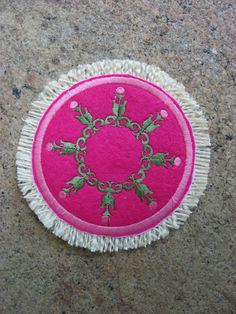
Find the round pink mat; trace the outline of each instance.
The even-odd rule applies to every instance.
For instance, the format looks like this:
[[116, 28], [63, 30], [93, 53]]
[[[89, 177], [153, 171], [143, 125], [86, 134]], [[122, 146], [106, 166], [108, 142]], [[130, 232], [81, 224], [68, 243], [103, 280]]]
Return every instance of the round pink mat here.
[[79, 82], [63, 93], [50, 105], [40, 121], [34, 140], [32, 159], [35, 184], [47, 204], [60, 218], [81, 231], [93, 234], [118, 237], [139, 234], [157, 225], [178, 207], [189, 189], [192, 181], [194, 165], [195, 144], [191, 127], [177, 102], [160, 87], [142, 79], [130, 75], [118, 74], [99, 76]]

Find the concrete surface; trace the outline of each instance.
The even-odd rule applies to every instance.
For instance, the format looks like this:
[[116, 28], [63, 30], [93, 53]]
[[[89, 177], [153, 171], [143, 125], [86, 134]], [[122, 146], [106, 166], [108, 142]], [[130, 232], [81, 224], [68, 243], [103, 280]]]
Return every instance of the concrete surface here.
[[[168, 1], [129, 0], [125, 1], [105, 0], [62, 1], [0, 0], [0, 69], [1, 83], [0, 87], [1, 129], [0, 139], [1, 159], [1, 232], [0, 243], [1, 261], [0, 313], [115, 313], [159, 313], [167, 314], [192, 313], [197, 314], [216, 313], [223, 314], [236, 313], [235, 231], [235, 182], [236, 166], [235, 162], [236, 118], [235, 91], [234, 87], [236, 62], [235, 47], [235, 2], [227, 0], [192, 1], [188, 0]], [[42, 89], [45, 84], [79, 63], [88, 63], [105, 58], [130, 58], [161, 66], [166, 72], [186, 85], [187, 89], [201, 104], [209, 121], [212, 144], [212, 156], [209, 183], [206, 193], [188, 223], [180, 230], [172, 233], [166, 240], [155, 243], [148, 248], [114, 254], [93, 254], [85, 250], [72, 248], [46, 231], [27, 206], [16, 184], [15, 153], [22, 126], [31, 102]]]

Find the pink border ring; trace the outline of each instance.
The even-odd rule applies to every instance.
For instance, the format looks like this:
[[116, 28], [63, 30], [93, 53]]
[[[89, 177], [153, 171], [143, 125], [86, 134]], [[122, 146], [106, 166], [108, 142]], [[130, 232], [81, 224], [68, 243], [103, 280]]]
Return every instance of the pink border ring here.
[[[44, 114], [39, 124], [35, 135], [32, 154], [32, 163], [34, 180], [37, 187], [42, 196], [50, 208], [60, 218], [72, 226], [81, 231], [91, 234], [116, 237], [121, 237], [139, 234], [144, 232], [158, 225], [178, 207], [191, 186], [193, 176], [195, 155], [195, 144], [192, 129], [189, 123], [179, 105], [173, 98], [160, 87], [142, 79], [126, 74], [113, 74], [94, 77], [77, 83], [57, 97], [48, 108]], [[186, 159], [183, 177], [175, 193], [168, 203], [157, 212], [151, 216], [137, 223], [125, 226], [103, 226], [90, 223], [83, 220], [73, 215], [64, 208], [55, 198], [50, 191], [45, 180], [42, 169], [41, 157], [43, 138], [49, 124], [52, 118], [65, 102], [69, 100], [74, 96], [83, 91], [89, 88], [109, 83], [126, 84], [131, 84], [143, 89], [162, 100], [175, 116], [181, 128], [186, 146]], [[175, 164], [180, 166], [181, 160], [177, 159]], [[162, 115], [167, 118], [167, 112], [163, 110]], [[50, 144], [47, 149], [50, 149]]]

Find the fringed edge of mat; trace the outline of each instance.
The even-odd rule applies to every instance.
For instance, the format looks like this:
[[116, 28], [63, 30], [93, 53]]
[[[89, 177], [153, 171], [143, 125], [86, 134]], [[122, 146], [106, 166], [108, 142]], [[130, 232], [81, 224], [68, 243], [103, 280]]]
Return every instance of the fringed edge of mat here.
[[[26, 120], [21, 134], [16, 157], [18, 183], [21, 190], [30, 207], [35, 213], [44, 226], [57, 236], [68, 242], [71, 245], [86, 248], [94, 252], [117, 251], [121, 249], [127, 250], [141, 247], [145, 247], [153, 241], [166, 237], [169, 233], [169, 229], [177, 229], [184, 224], [191, 213], [191, 209], [197, 206], [199, 199], [204, 193], [207, 183], [210, 160], [210, 140], [208, 130], [208, 125], [200, 107], [194, 99], [185, 91], [185, 87], [172, 78], [158, 67], [130, 60], [104, 60], [92, 64], [80, 65], [70, 71], [66, 74], [61, 75], [58, 81], [53, 81], [49, 83], [39, 95], [37, 100], [32, 103], [32, 107]], [[188, 193], [180, 206], [174, 212], [155, 227], [141, 234], [132, 236], [122, 237], [98, 236], [81, 232], [59, 218], [48, 206], [38, 191], [34, 182], [32, 171], [32, 147], [35, 133], [39, 122], [45, 111], [52, 102], [57, 97], [64, 91], [79, 81], [86, 79], [90, 77], [110, 73], [122, 73], [131, 74], [157, 84], [165, 90], [177, 100], [186, 116], [191, 123], [194, 134], [196, 145], [194, 180]]]

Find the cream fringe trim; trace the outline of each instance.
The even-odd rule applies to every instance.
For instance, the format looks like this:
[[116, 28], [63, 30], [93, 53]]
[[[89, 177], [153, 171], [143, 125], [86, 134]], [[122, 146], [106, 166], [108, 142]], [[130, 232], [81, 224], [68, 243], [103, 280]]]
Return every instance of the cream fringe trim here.
[[[59, 80], [50, 82], [39, 95], [37, 100], [32, 103], [32, 108], [22, 130], [21, 136], [16, 157], [18, 183], [21, 190], [29, 205], [47, 229], [51, 230], [55, 235], [66, 241], [71, 245], [86, 248], [94, 252], [117, 251], [121, 249], [132, 249], [140, 247], [145, 247], [153, 241], [161, 238], [165, 238], [169, 233], [169, 229], [177, 229], [184, 224], [191, 213], [190, 209], [197, 206], [200, 196], [203, 195], [207, 182], [210, 159], [210, 142], [207, 122], [200, 107], [192, 97], [185, 91], [185, 87], [172, 78], [158, 67], [130, 60], [106, 60], [90, 64], [80, 65], [76, 68], [71, 70], [68, 74], [60, 76]], [[39, 122], [45, 111], [54, 99], [62, 92], [77, 82], [98, 75], [107, 74], [110, 73], [128, 73], [152, 82], [158, 84], [178, 101], [192, 126], [195, 138], [196, 144], [195, 176], [190, 190], [180, 206], [169, 216], [157, 226], [139, 235], [124, 237], [97, 236], [81, 232], [59, 218], [48, 206], [36, 188], [32, 174], [31, 156], [31, 152], [34, 136]]]

